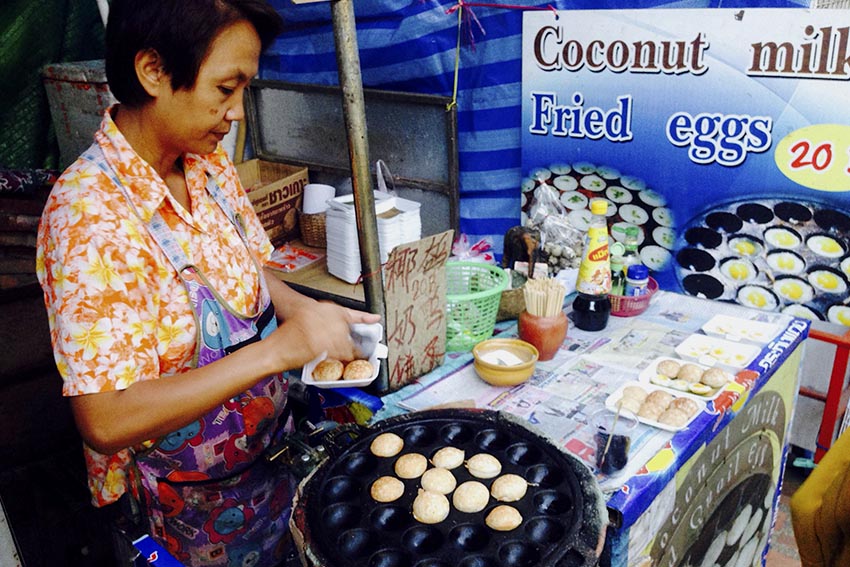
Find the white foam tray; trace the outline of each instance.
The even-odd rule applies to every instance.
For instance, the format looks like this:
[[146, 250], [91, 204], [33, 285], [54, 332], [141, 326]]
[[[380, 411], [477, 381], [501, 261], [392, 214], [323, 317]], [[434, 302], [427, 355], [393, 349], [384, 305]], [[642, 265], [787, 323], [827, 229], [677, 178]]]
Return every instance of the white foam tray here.
[[[616, 391], [609, 395], [605, 402], [606, 408], [613, 412], [617, 412], [617, 403], [622, 396], [623, 390], [629, 386], [638, 386], [644, 389], [648, 393], [657, 390], [662, 390], [671, 394], [674, 398], [687, 396], [681, 396], [682, 392], [670, 392], [668, 389], [653, 385], [640, 382], [630, 381], [620, 386]], [[675, 427], [652, 420], [641, 417], [627, 410], [622, 410], [622, 413], [634, 418], [640, 422], [666, 431], [677, 432], [686, 429], [705, 409], [705, 401], [695, 400], [699, 408], [690, 418], [687, 423], [680, 427]]]
[[[370, 353], [367, 359], [372, 364], [373, 372], [370, 378], [358, 380], [317, 381], [313, 379], [312, 374], [313, 370], [319, 363], [327, 358], [327, 354], [323, 353], [318, 357], [303, 366], [301, 376], [302, 383], [324, 389], [328, 389], [358, 387], [364, 387], [370, 384], [377, 378], [380, 368], [380, 364], [379, 359], [385, 359], [388, 355], [388, 349], [386, 345], [379, 342], [375, 346], [374, 350]], [[380, 324], [373, 325], [378, 328], [378, 336], [382, 336], [383, 328]]]
[[658, 364], [666, 360], [672, 360], [680, 364], [690, 363], [695, 364], [705, 371], [711, 367], [691, 361], [687, 361], [670, 357], [661, 356], [651, 362], [649, 366], [640, 373], [638, 379], [641, 383], [658, 387], [672, 394], [690, 398], [696, 401], [709, 401], [714, 399], [726, 388], [713, 388], [710, 393], [703, 395], [698, 394], [688, 391], [682, 391], [675, 388], [653, 383], [652, 380], [657, 373], [656, 369]]
[[716, 366], [736, 373], [747, 366], [759, 353], [762, 349], [755, 345], [740, 343], [701, 334], [692, 334], [675, 348], [675, 352], [684, 359], [708, 366]]
[[781, 325], [750, 320], [719, 314], [713, 317], [702, 326], [702, 330], [708, 335], [731, 341], [760, 345], [766, 344], [776, 337], [783, 329]]

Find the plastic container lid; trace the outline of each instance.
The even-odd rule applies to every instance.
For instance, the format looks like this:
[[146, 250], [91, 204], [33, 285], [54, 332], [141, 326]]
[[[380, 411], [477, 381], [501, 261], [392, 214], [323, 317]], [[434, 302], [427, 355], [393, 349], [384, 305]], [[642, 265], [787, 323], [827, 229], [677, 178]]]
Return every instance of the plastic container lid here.
[[635, 280], [641, 280], [649, 278], [649, 270], [645, 265], [641, 264], [634, 264], [629, 267], [627, 273], [627, 278]]
[[597, 215], [606, 215], [607, 211], [608, 204], [606, 200], [599, 200], [591, 201], [590, 208], [592, 214]]

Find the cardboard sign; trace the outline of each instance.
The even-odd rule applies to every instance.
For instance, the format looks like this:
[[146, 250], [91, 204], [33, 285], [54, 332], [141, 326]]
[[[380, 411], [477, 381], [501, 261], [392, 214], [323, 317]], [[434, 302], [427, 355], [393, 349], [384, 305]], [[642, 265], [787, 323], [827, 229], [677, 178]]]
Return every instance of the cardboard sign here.
[[445, 266], [450, 254], [454, 231], [449, 230], [414, 242], [398, 246], [391, 251], [384, 269], [384, 278], [389, 378], [389, 390], [397, 390], [442, 363], [445, 353], [446, 317], [446, 283]]

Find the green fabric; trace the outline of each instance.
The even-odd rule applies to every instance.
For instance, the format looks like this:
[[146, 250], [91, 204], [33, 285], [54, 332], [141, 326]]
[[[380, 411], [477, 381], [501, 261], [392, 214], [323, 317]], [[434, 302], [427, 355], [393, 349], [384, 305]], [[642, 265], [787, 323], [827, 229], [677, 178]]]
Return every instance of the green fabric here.
[[104, 55], [104, 31], [96, 0], [1, 0], [0, 5], [0, 134], [0, 168], [57, 168], [59, 159], [59, 154], [41, 74], [42, 67], [49, 63], [102, 59]]

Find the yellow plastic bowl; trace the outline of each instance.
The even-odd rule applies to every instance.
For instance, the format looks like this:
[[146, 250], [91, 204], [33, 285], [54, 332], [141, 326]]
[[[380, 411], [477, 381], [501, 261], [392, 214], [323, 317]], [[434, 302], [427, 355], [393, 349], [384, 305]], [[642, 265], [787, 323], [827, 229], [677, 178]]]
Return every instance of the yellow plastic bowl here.
[[539, 354], [537, 349], [531, 344], [525, 341], [517, 339], [490, 339], [478, 343], [473, 349], [474, 367], [478, 375], [486, 382], [495, 386], [513, 386], [528, 380], [533, 373]]

